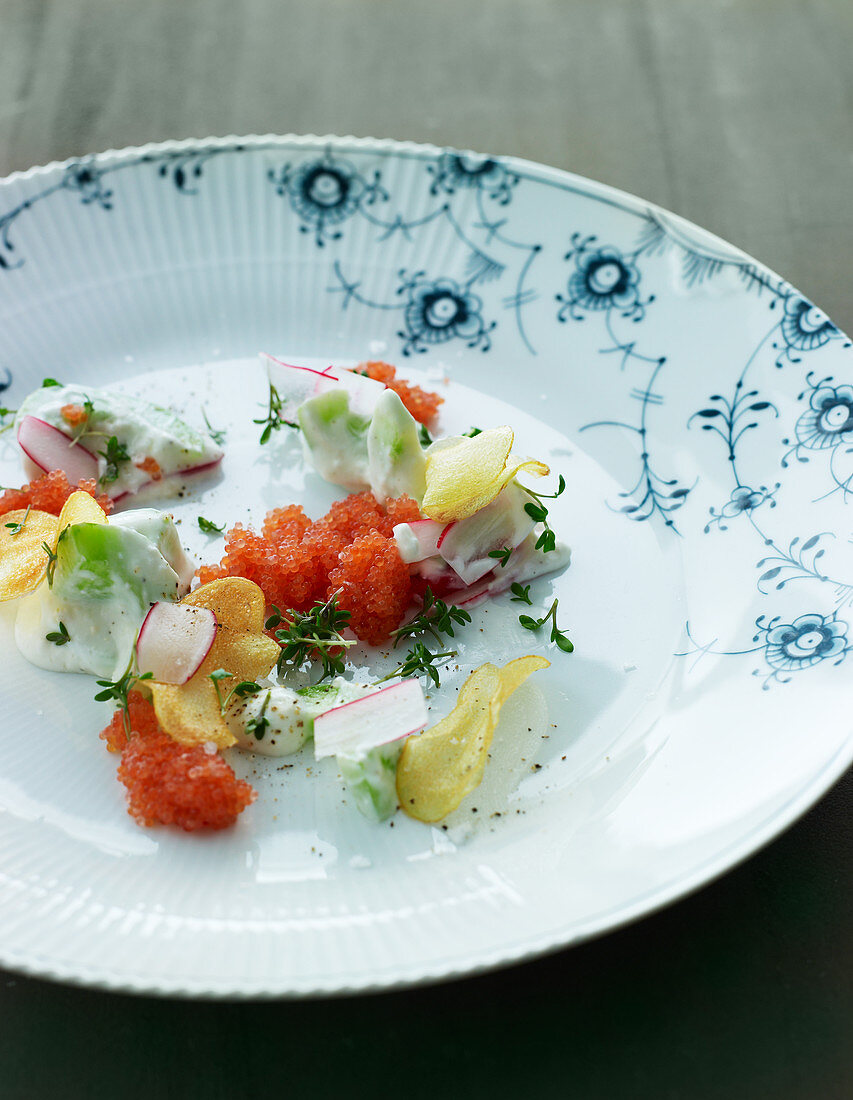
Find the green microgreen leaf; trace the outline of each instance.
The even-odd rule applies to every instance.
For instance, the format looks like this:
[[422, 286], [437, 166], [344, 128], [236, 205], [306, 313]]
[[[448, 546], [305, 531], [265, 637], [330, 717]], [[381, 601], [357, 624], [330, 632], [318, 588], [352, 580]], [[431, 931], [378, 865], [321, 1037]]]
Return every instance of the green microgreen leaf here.
[[511, 584], [510, 590], [513, 594], [511, 598], [512, 601], [522, 602], [532, 606], [532, 601], [529, 595], [530, 588], [530, 584], [523, 586], [516, 581]]
[[[46, 569], [46, 575], [49, 588], [52, 588], [58, 555], [46, 542], [42, 542], [42, 547], [48, 556], [48, 561]], [[59, 544], [65, 532], [63, 530], [57, 543], [57, 552]]]
[[446, 638], [455, 638], [455, 629], [471, 622], [471, 615], [466, 611], [436, 598], [428, 586], [423, 597], [421, 613], [393, 633], [395, 647], [401, 639], [427, 634], [440, 646], [438, 652], [429, 649], [423, 641], [415, 642], [396, 669], [377, 683], [396, 677], [426, 676], [438, 687], [440, 683], [439, 669], [456, 655], [456, 651], [440, 649], [446, 644]]
[[502, 568], [506, 566], [512, 554], [512, 548], [504, 546], [501, 549], [490, 551], [488, 556], [492, 558], [498, 559]]
[[103, 689], [94, 696], [96, 701], [104, 701], [115, 700], [118, 704], [123, 713], [123, 722], [126, 735], [130, 737], [129, 705], [128, 696], [138, 683], [153, 679], [153, 672], [148, 672], [140, 674], [136, 665], [134, 648], [124, 674], [115, 681], [105, 680], [97, 680], [96, 684]]
[[417, 635], [429, 634], [440, 646], [446, 644], [443, 635], [451, 638], [455, 637], [454, 626], [463, 626], [471, 622], [471, 614], [453, 605], [448, 605], [443, 601], [434, 597], [430, 588], [427, 587], [423, 597], [422, 612], [409, 622], [392, 633], [395, 647], [400, 640]]
[[9, 529], [12, 536], [18, 535], [23, 530], [30, 513], [32, 505], [28, 503], [24, 516], [21, 521], [5, 522], [5, 528]]
[[519, 615], [519, 623], [523, 628], [535, 632], [542, 628], [551, 619], [550, 641], [554, 642], [561, 651], [568, 653], [574, 652], [574, 645], [565, 633], [558, 627], [556, 615], [559, 600], [555, 598], [548, 612], [541, 618], [537, 619], [527, 615]]
[[394, 671], [375, 681], [377, 685], [395, 677], [408, 678], [426, 676], [433, 682], [436, 687], [440, 686], [439, 669], [443, 667], [458, 654], [456, 650], [437, 652], [429, 650], [425, 644], [417, 641], [406, 654], [403, 660]]
[[298, 424], [285, 418], [283, 412], [285, 402], [278, 393], [274, 385], [270, 381], [269, 388], [268, 410], [266, 416], [254, 419], [253, 423], [263, 425], [259, 441], [261, 445], [266, 444], [269, 440], [273, 432], [279, 430], [283, 427], [298, 429]]
[[247, 735], [254, 736], [257, 741], [263, 740], [269, 727], [269, 721], [266, 716], [266, 710], [270, 701], [271, 693], [268, 691], [258, 714], [250, 716], [246, 723], [245, 727]]
[[558, 481], [558, 489], [552, 494], [538, 493], [526, 486], [516, 482], [520, 489], [534, 499], [524, 505], [524, 510], [535, 522], [544, 524], [544, 529], [538, 536], [535, 547], [546, 553], [554, 551], [556, 547], [556, 536], [551, 527], [548, 519], [549, 511], [542, 501], [546, 499], [556, 499], [565, 491], [566, 485], [565, 478], [560, 474]]
[[46, 640], [58, 646], [66, 645], [71, 639], [64, 622], [59, 621], [57, 631], [49, 633], [45, 635]]
[[221, 667], [208, 675], [213, 683], [219, 704], [221, 714], [225, 713], [232, 699], [236, 697], [241, 699], [258, 693], [264, 689], [256, 681], [240, 681], [233, 686], [226, 696], [221, 695], [220, 682], [234, 675]]
[[5, 418], [13, 418], [17, 411], [18, 410], [1, 406], [0, 407], [0, 433], [4, 432], [10, 428], [13, 424], [15, 420], [9, 419], [7, 423]]
[[336, 606], [339, 593], [335, 592], [325, 603], [318, 602], [305, 614], [290, 608], [285, 613], [275, 606], [265, 625], [267, 630], [273, 630], [275, 639], [281, 646], [277, 667], [280, 674], [285, 665], [294, 670], [318, 660], [322, 668], [321, 680], [343, 673], [345, 667], [340, 651], [356, 644], [357, 639], [345, 639], [341, 632], [347, 627], [351, 612]]
[[61, 387], [63, 384], [55, 379], [50, 377], [47, 377], [42, 380], [41, 387], [44, 388], [57, 387]]
[[213, 441], [219, 445], [221, 445], [225, 442], [226, 436], [226, 431], [212, 428], [207, 416], [206, 411], [202, 407], [202, 415], [208, 430], [208, 434]]
[[106, 466], [104, 473], [98, 481], [102, 485], [114, 483], [120, 475], [120, 465], [130, 461], [130, 455], [124, 445], [119, 442], [116, 436], [110, 436], [106, 445], [105, 450], [97, 452], [99, 456], [105, 458]]
[[210, 534], [221, 534], [225, 529], [225, 524], [218, 526], [216, 524], [202, 516], [197, 516], [198, 527], [205, 533]]

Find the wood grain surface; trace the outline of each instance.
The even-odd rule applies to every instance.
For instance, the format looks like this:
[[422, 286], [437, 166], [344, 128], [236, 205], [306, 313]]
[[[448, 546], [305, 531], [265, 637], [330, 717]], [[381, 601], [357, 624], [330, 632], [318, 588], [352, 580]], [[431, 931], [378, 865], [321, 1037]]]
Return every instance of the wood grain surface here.
[[[853, 0], [296, 0], [0, 0], [0, 175], [57, 159], [168, 138], [271, 132], [338, 133], [403, 138], [545, 161], [644, 196], [729, 239], [782, 274], [848, 331], [853, 331]], [[761, 854], [695, 896], [612, 936], [526, 966], [429, 990], [309, 1004], [197, 1005], [86, 992], [0, 972], [0, 1098], [145, 1097], [375, 1096], [384, 1092], [417, 1097], [746, 1098], [840, 1098], [853, 1096], [853, 777], [849, 774], [806, 818]]]

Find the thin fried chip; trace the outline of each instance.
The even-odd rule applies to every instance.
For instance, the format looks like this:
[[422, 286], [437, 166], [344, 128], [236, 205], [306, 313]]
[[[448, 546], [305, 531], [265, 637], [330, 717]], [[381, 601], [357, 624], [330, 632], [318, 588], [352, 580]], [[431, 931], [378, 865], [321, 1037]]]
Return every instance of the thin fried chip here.
[[493, 735], [503, 703], [533, 672], [550, 666], [545, 657], [530, 655], [515, 659], [501, 668], [489, 663], [482, 665], [471, 674], [462, 687], [455, 707], [446, 718], [417, 736], [410, 737], [406, 742], [397, 766], [396, 781], [399, 802], [407, 815], [423, 822], [439, 821], [458, 807], [464, 797], [478, 786], [481, 781]]
[[269, 673], [279, 657], [280, 646], [264, 634], [265, 598], [257, 584], [241, 577], [226, 577], [203, 585], [184, 598], [183, 603], [208, 608], [216, 615], [218, 626], [215, 640], [204, 661], [189, 681], [182, 685], [148, 682], [159, 722], [164, 730], [175, 740], [189, 745], [213, 741], [219, 749], [235, 744], [236, 739], [225, 723], [211, 673], [224, 669], [232, 675], [218, 682], [223, 700], [236, 682], [254, 680]]
[[537, 475], [545, 475], [550, 471], [544, 463], [511, 454], [514, 437], [511, 427], [503, 426], [484, 431], [473, 437], [456, 437], [440, 441], [429, 448], [426, 455], [425, 490], [422, 507], [423, 514], [436, 521], [449, 522], [466, 518], [488, 505], [520, 470], [525, 469]]
[[61, 510], [58, 518], [57, 535], [66, 527], [73, 524], [86, 523], [108, 524], [107, 514], [89, 493], [79, 490], [72, 493], [67, 499]]
[[58, 530], [57, 517], [49, 513], [31, 509], [21, 509], [6, 513], [0, 522], [0, 601], [6, 601], [19, 597], [36, 588], [44, 576], [49, 559], [43, 545], [53, 546]]

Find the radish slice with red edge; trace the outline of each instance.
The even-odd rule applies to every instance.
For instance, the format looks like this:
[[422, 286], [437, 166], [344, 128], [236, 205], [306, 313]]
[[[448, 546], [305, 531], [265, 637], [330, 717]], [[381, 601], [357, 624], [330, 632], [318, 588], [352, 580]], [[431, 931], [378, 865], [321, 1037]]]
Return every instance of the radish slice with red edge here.
[[275, 388], [281, 403], [281, 414], [288, 419], [295, 420], [297, 410], [301, 404], [313, 397], [333, 389], [344, 389], [349, 397], [350, 409], [354, 412], [367, 416], [371, 415], [379, 397], [386, 388], [384, 384], [348, 369], [329, 366], [322, 372], [310, 367], [285, 363], [266, 353], [262, 353], [270, 382]]
[[365, 752], [421, 731], [427, 723], [426, 707], [422, 689], [418, 680], [407, 679], [324, 712], [314, 719], [314, 737], [315, 757], [319, 758], [343, 753], [351, 755]]
[[449, 525], [443, 532], [437, 544], [438, 553], [453, 569], [465, 584], [473, 584], [492, 571], [499, 561], [489, 554], [506, 549], [512, 550], [521, 544], [534, 528], [535, 522], [527, 513], [524, 506], [530, 499], [522, 489], [511, 483], [488, 505], [472, 515]]
[[62, 470], [73, 487], [81, 480], [98, 477], [98, 462], [96, 457], [69, 436], [49, 423], [37, 417], [26, 416], [21, 420], [17, 433], [17, 442], [28, 459], [42, 471]]
[[162, 601], [152, 604], [141, 627], [136, 644], [136, 658], [140, 674], [150, 673], [156, 682], [180, 685], [187, 682], [200, 667], [210, 650], [216, 635], [217, 621], [213, 611], [207, 608]]
[[394, 525], [393, 534], [397, 544], [398, 551], [403, 562], [409, 564], [418, 562], [437, 554], [442, 537], [449, 526], [432, 520], [425, 519]]

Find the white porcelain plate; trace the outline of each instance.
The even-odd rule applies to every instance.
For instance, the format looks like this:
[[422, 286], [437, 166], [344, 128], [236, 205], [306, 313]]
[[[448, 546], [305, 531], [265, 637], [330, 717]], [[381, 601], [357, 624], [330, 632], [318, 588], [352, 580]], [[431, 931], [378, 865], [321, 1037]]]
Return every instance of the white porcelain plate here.
[[[199, 532], [196, 520], [259, 522], [267, 508], [297, 500], [319, 516], [335, 494], [304, 468], [292, 438], [260, 449], [253, 420], [265, 395], [258, 350], [336, 362], [382, 357], [445, 394], [444, 430], [512, 422], [522, 449], [545, 459], [570, 485], [552, 509], [553, 525], [575, 550], [571, 568], [532, 587], [539, 615], [559, 599], [558, 618], [577, 646], [570, 657], [518, 626], [519, 604], [495, 600], [459, 638], [459, 663], [431, 703], [440, 714], [469, 670], [483, 660], [544, 651], [553, 662], [507, 706], [487, 787], [468, 798], [445, 831], [397, 817], [372, 826], [349, 805], [332, 766], [317, 768], [308, 755], [274, 763], [238, 762], [260, 793], [233, 831], [203, 836], [139, 829], [126, 814], [114, 762], [96, 736], [107, 717], [87, 677], [42, 673], [16, 655], [11, 606], [0, 609], [3, 662], [0, 758], [0, 964], [31, 973], [110, 988], [194, 995], [290, 995], [375, 989], [468, 973], [570, 944], [635, 918], [706, 882], [774, 836], [823, 793], [853, 757], [850, 716], [853, 621], [853, 363], [849, 342], [818, 309], [761, 264], [673, 215], [594, 183], [532, 164], [372, 140], [263, 137], [170, 144], [111, 153], [15, 175], [0, 186], [0, 402], [11, 408], [45, 377], [132, 389], [228, 431], [223, 476], [170, 503], [199, 559], [217, 560], [222, 543]], [[2, 483], [22, 481], [8, 434], [0, 447]]]

